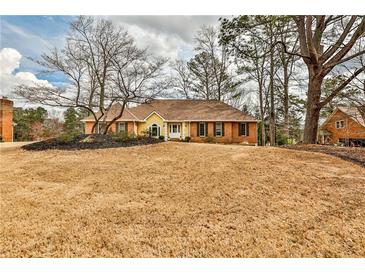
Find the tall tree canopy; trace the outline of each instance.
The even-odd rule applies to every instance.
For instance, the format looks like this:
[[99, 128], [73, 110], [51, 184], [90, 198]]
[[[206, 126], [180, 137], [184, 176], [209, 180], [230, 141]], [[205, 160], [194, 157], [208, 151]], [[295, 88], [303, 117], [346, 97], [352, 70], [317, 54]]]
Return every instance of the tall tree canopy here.
[[[265, 114], [265, 107], [269, 109], [268, 113], [270, 124], [270, 140], [274, 140], [275, 135], [272, 129], [276, 122], [277, 115], [275, 111], [277, 107], [276, 97], [282, 97], [284, 112], [284, 128], [287, 136], [289, 127], [290, 99], [293, 95], [303, 96], [299, 94], [289, 94], [289, 82], [298, 80], [293, 73], [296, 67], [301, 68], [305, 66], [307, 78], [301, 79], [307, 82], [307, 88], [304, 102], [305, 110], [304, 143], [315, 143], [316, 141], [321, 109], [339, 96], [341, 91], [348, 93], [346, 87], [364, 74], [364, 63], [355, 61], [365, 55], [365, 16], [239, 16], [232, 19], [224, 19], [221, 23], [221, 42], [231, 47], [231, 54], [242, 61], [243, 75], [247, 75], [247, 71], [253, 73], [259, 95], [260, 117], [263, 121]], [[326, 78], [338, 78], [337, 85], [332, 87], [331, 92], [323, 92]], [[265, 104], [265, 90], [268, 89], [268, 99]], [[265, 127], [264, 122], [261, 128]]]
[[[300, 53], [287, 51], [288, 54], [300, 56], [306, 65], [308, 72], [308, 85], [306, 105], [306, 114], [304, 132], [304, 143], [315, 143], [317, 138], [317, 132], [320, 112], [322, 108], [329, 103], [352, 81], [365, 70], [364, 66], [352, 62], [354, 58], [365, 55], [365, 16], [296, 16], [292, 18], [295, 21], [300, 44]], [[336, 86], [332, 90], [327, 96], [323, 96], [322, 90], [325, 77], [331, 75], [340, 73], [344, 79]], [[346, 65], [350, 70], [346, 71], [340, 68], [341, 65]]]

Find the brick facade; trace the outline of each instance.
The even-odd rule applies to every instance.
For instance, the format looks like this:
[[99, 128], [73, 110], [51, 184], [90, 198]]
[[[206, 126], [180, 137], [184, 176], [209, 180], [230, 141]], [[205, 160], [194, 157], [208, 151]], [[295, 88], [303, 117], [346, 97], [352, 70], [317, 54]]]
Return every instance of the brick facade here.
[[12, 142], [13, 140], [13, 102], [10, 100], [4, 99], [0, 99], [0, 138], [5, 142]]
[[[257, 144], [257, 122], [247, 122], [248, 128], [248, 136], [243, 136], [239, 135], [239, 122], [224, 122], [224, 136], [220, 137], [214, 136], [215, 122], [207, 122], [207, 136], [205, 137], [198, 137], [198, 122], [186, 122], [186, 124], [190, 125], [190, 129], [189, 129], [191, 141], [196, 142], [205, 142], [207, 137], [213, 137], [213, 142], [222, 143], [237, 143], [250, 144], [254, 145]], [[85, 133], [90, 135], [93, 123], [93, 122], [85, 122]], [[128, 135], [133, 135], [134, 122], [127, 122], [128, 126]], [[111, 127], [111, 132], [116, 132], [116, 122]], [[142, 127], [142, 123], [136, 123], [137, 127]], [[164, 135], [164, 131], [159, 134]]]
[[[255, 122], [247, 123], [248, 127], [249, 127], [248, 132], [248, 136], [241, 136], [239, 133], [239, 122], [223, 122], [224, 128], [224, 136], [220, 137], [214, 137], [214, 122], [207, 122], [207, 127], [208, 129], [207, 136], [214, 138], [213, 141], [219, 143], [238, 143], [257, 144], [257, 123]], [[206, 137], [198, 137], [198, 122], [190, 122], [190, 136], [192, 141], [197, 142], [202, 142], [206, 141]]]
[[[85, 133], [87, 134], [91, 134], [93, 124], [95, 124], [92, 122], [85, 122]], [[133, 134], [133, 130], [134, 124], [133, 122], [124, 122], [127, 124], [128, 134], [131, 135]], [[117, 131], [117, 123], [113, 123], [108, 130], [114, 133]]]

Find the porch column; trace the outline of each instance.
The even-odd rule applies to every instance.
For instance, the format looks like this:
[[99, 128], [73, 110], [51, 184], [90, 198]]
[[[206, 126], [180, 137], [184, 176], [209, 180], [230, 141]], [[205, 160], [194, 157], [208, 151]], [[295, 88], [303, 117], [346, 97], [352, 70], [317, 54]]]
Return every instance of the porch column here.
[[182, 122], [182, 129], [181, 127], [182, 133], [182, 140], [185, 140], [185, 122]]
[[168, 139], [168, 126], [167, 122], [165, 122], [163, 123], [164, 129], [164, 140], [167, 141]]
[[136, 138], [137, 135], [137, 126], [135, 120], [133, 123], [133, 133]]

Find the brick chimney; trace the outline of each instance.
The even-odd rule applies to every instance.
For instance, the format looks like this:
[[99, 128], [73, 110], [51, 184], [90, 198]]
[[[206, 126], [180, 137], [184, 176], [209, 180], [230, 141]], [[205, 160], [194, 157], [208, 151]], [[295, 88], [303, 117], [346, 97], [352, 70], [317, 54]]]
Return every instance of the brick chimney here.
[[5, 97], [1, 98], [0, 99], [0, 139], [4, 142], [12, 142], [13, 140], [13, 101], [10, 100]]

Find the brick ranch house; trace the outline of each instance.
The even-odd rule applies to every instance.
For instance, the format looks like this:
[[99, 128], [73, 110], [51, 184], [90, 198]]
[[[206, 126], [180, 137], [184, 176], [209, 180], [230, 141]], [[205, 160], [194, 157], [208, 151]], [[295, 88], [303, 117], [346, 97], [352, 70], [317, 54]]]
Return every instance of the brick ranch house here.
[[365, 122], [363, 117], [358, 109], [353, 107], [337, 107], [333, 112], [325, 121], [320, 128], [318, 137], [320, 143], [325, 144], [339, 144], [348, 146], [349, 145], [361, 146], [365, 146]]
[[13, 140], [13, 103], [12, 101], [5, 98], [0, 98], [0, 142], [12, 142]]
[[[225, 143], [240, 143], [256, 145], [258, 141], [257, 138], [257, 120], [239, 110], [220, 101], [214, 100], [162, 99], [156, 99], [148, 103], [144, 103], [134, 107], [125, 108], [122, 117], [115, 122], [111, 127], [111, 132], [125, 132], [129, 135], [144, 135], [147, 131], [153, 137], [158, 138], [162, 135], [165, 140], [185, 140], [188, 136], [192, 142], [203, 142], [207, 140], [207, 137], [213, 137], [214, 142]], [[121, 104], [117, 103], [112, 106], [106, 117], [106, 121], [111, 121], [118, 114], [121, 109]], [[82, 120], [85, 124], [85, 133], [90, 135], [94, 121], [93, 115]], [[101, 125], [96, 125], [96, 133]]]

